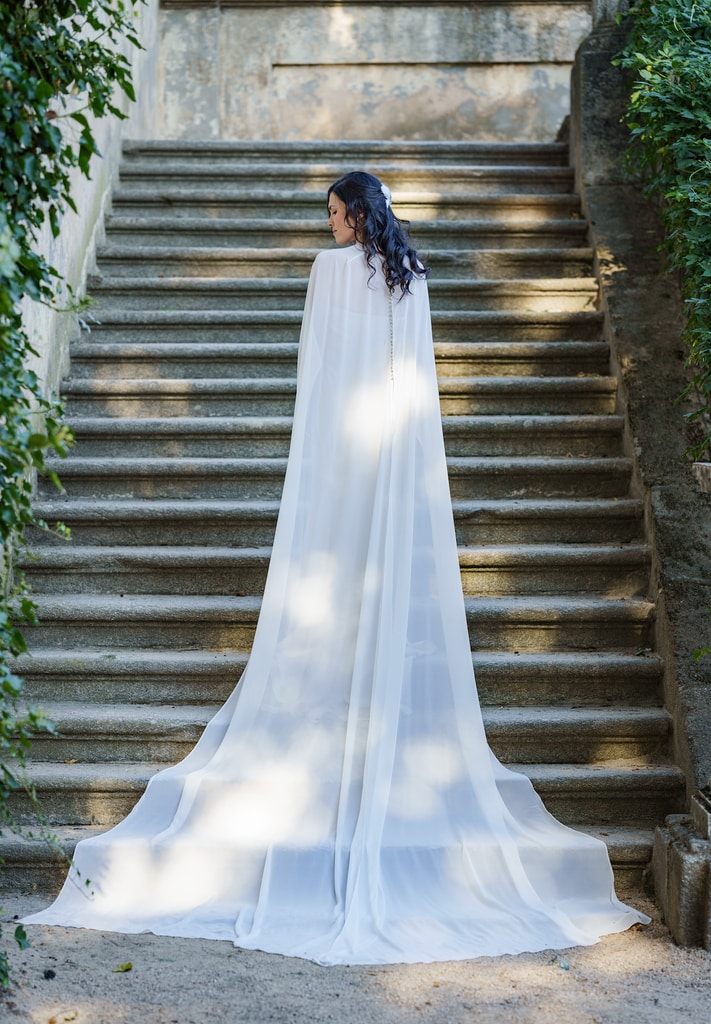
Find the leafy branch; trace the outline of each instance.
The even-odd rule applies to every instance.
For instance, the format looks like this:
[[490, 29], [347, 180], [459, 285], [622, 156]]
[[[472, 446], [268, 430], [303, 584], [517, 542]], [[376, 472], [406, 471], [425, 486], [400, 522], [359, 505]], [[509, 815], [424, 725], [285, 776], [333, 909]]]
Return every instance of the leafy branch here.
[[[48, 528], [34, 513], [31, 502], [34, 479], [38, 473], [60, 484], [47, 459], [49, 453], [63, 457], [71, 444], [71, 433], [62, 421], [61, 407], [46, 398], [38, 377], [29, 367], [36, 353], [22, 321], [21, 304], [26, 298], [58, 308], [58, 294], [68, 286], [39, 250], [39, 233], [46, 223], [54, 237], [59, 235], [64, 209], [77, 209], [71, 194], [73, 169], [90, 178], [91, 159], [99, 154], [89, 115], [98, 119], [108, 114], [125, 117], [112, 99], [117, 91], [134, 100], [130, 61], [119, 49], [123, 38], [140, 48], [134, 27], [136, 10], [145, 0], [0, 0], [0, 834], [20, 831], [9, 801], [22, 788], [39, 814], [36, 795], [23, 770], [32, 735], [54, 730], [39, 708], [21, 706], [22, 680], [11, 668], [11, 661], [27, 651], [22, 627], [36, 624], [36, 612], [24, 575], [15, 566], [26, 552], [25, 533], [28, 528]], [[8, 955], [0, 950], [0, 985], [8, 985]], [[14, 935], [20, 946], [26, 941], [21, 927]]]

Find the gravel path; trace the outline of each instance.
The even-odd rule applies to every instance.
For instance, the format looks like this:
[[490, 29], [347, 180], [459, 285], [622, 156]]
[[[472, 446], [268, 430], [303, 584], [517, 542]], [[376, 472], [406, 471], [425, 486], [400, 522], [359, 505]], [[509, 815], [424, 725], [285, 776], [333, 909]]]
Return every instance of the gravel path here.
[[[711, 1014], [711, 952], [674, 947], [665, 928], [656, 919], [652, 925], [612, 936], [593, 947], [462, 962], [376, 967], [320, 967], [306, 961], [236, 949], [226, 942], [139, 936], [37, 926], [27, 929], [33, 946], [25, 952], [11, 952], [14, 975], [12, 990], [0, 999], [1, 1024], [273, 1024], [511, 1024], [652, 1024], [681, 1021], [685, 1024], [708, 1024]], [[11, 934], [12, 916], [41, 908], [47, 901], [36, 897], [3, 898], [5, 946]], [[626, 897], [655, 917], [655, 907], [635, 894]], [[118, 973], [116, 967], [131, 962], [132, 970]]]

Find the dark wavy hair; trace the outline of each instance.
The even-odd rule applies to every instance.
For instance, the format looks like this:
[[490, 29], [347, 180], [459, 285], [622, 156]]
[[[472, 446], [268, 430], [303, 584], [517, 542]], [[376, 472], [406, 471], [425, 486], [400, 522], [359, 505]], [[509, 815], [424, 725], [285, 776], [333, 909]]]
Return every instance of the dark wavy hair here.
[[428, 277], [430, 270], [411, 245], [409, 235], [409, 222], [401, 220], [395, 216], [386, 199], [382, 184], [374, 175], [360, 170], [344, 174], [330, 186], [327, 193], [327, 207], [332, 192], [346, 205], [345, 222], [354, 228], [356, 239], [364, 248], [366, 261], [372, 272], [371, 277], [376, 273], [374, 259], [379, 259], [382, 265], [387, 285], [391, 293], [400, 286], [401, 296], [410, 291], [410, 283], [416, 277]]

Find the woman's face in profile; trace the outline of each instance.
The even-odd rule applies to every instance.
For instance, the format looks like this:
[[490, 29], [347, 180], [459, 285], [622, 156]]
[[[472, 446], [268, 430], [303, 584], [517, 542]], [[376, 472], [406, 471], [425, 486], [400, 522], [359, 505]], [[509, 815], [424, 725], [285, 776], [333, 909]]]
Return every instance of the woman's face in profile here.
[[343, 245], [351, 243], [355, 241], [355, 231], [353, 227], [346, 223], [346, 204], [334, 193], [329, 193], [328, 202], [329, 217], [328, 224], [338, 245]]

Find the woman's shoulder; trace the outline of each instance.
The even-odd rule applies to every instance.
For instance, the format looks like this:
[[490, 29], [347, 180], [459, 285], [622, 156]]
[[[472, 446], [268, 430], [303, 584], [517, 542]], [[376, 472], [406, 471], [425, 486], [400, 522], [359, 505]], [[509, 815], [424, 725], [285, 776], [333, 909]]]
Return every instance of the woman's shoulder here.
[[336, 266], [345, 264], [362, 255], [362, 249], [354, 245], [350, 246], [325, 249], [320, 251], [315, 258], [314, 263], [325, 266]]
[[355, 246], [350, 246], [344, 248], [324, 249], [317, 254], [312, 265], [311, 274], [312, 279], [318, 276], [320, 278], [338, 276], [350, 272], [349, 268], [355, 263], [363, 261], [362, 251]]

